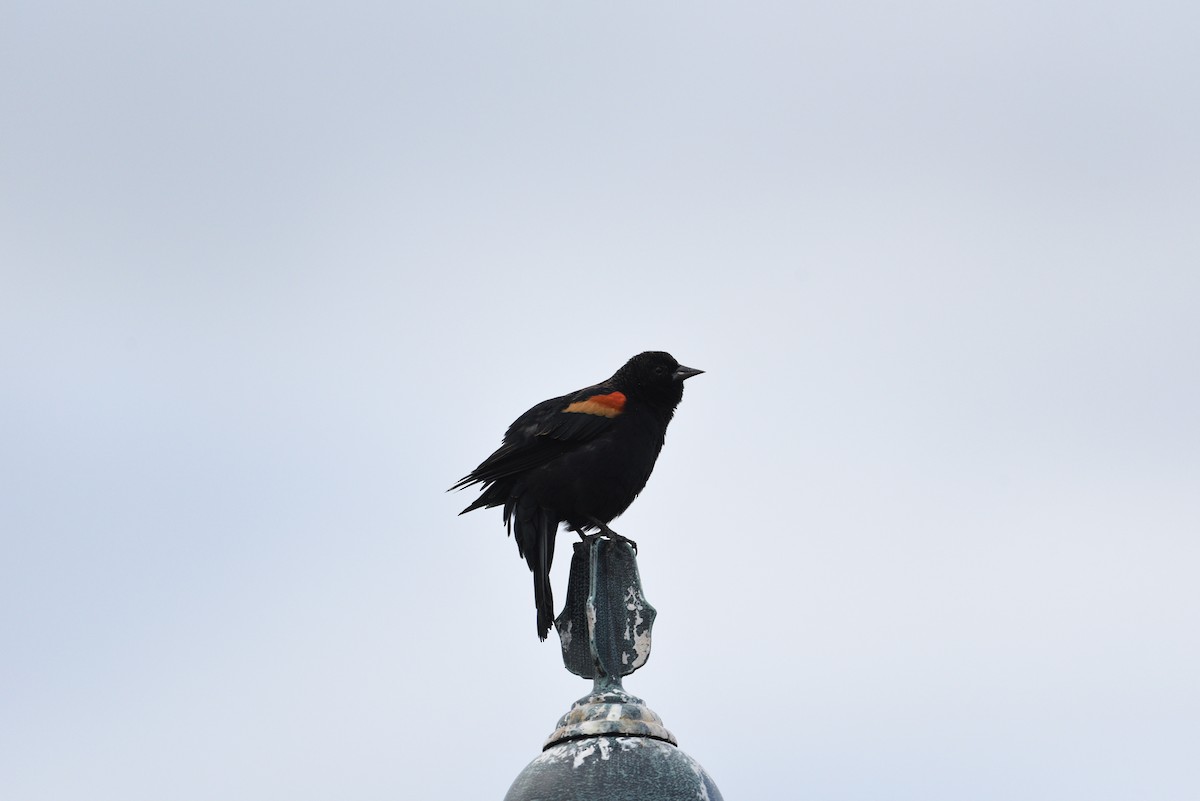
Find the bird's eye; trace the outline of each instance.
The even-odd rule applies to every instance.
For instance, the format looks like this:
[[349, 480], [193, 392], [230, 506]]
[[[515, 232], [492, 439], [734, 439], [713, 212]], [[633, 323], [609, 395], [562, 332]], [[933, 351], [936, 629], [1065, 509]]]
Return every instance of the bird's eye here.
[[655, 373], [660, 375], [664, 373], [665, 372], [665, 368], [664, 367], [660, 365], [655, 368]]

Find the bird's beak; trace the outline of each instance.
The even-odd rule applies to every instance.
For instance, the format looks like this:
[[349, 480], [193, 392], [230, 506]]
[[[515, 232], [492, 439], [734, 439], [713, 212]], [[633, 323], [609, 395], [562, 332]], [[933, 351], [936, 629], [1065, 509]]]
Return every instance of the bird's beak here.
[[705, 371], [698, 369], [688, 367], [680, 365], [673, 373], [673, 378], [677, 381], [682, 381], [693, 376], [704, 373]]

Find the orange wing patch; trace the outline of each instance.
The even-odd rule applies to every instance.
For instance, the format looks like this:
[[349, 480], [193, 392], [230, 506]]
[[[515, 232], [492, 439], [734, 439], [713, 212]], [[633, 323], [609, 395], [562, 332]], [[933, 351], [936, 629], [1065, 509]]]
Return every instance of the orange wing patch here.
[[608, 394], [595, 395], [567, 406], [563, 411], [571, 413], [583, 413], [612, 418], [620, 414], [623, 410], [627, 398], [622, 392], [613, 392]]

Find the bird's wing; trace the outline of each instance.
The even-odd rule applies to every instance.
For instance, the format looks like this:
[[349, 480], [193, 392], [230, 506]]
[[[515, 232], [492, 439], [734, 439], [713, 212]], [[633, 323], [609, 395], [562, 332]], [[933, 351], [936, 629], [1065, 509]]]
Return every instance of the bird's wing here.
[[571, 394], [540, 403], [516, 419], [506, 432], [502, 446], [451, 489], [455, 489], [478, 483], [488, 483], [544, 465], [561, 455], [603, 434], [624, 411], [627, 396], [606, 385], [596, 385]]
[[540, 419], [534, 437], [546, 437], [557, 441], [578, 443], [588, 441], [608, 430], [625, 409], [627, 399], [625, 394], [603, 384], [585, 389], [559, 399]]

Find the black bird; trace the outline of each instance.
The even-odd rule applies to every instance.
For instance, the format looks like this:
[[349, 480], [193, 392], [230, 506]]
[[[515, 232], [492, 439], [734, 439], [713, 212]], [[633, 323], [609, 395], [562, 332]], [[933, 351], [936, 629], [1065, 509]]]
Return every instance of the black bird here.
[[459, 489], [475, 484], [483, 484], [482, 495], [459, 514], [477, 509], [503, 506], [503, 520], [533, 574], [538, 637], [545, 641], [553, 622], [553, 601], [549, 575], [559, 523], [583, 536], [591, 530], [624, 540], [606, 525], [626, 510], [645, 486], [664, 442], [666, 430], [683, 395], [683, 381], [704, 371], [682, 366], [668, 353], [653, 351], [634, 356], [607, 381], [538, 404], [517, 418], [507, 430], [500, 448], [450, 489]]

